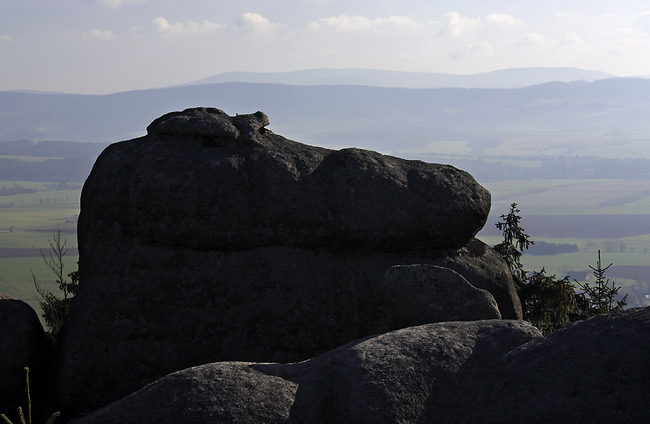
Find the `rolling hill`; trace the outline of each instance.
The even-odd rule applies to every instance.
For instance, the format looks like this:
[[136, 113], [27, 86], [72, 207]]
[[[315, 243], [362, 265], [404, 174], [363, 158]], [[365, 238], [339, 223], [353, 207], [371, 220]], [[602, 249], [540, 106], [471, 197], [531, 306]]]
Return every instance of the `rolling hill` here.
[[316, 69], [288, 72], [267, 73], [245, 72], [232, 72], [220, 74], [207, 78], [189, 83], [184, 85], [198, 85], [231, 82], [242, 82], [316, 86], [317, 85], [360, 85], [380, 87], [407, 88], [515, 88], [550, 82], [592, 81], [615, 77], [614, 75], [598, 71], [583, 70], [576, 68], [553, 68], [535, 67], [533, 68], [513, 68], [484, 73], [464, 75], [436, 73], [387, 71], [368, 69]]
[[554, 82], [512, 89], [469, 89], [459, 88], [417, 89], [332, 85], [308, 86], [238, 82], [195, 85], [94, 96], [85, 95], [0, 92], [0, 140], [32, 139], [37, 140], [51, 139], [89, 141], [116, 141], [142, 136], [148, 124], [157, 117], [167, 112], [197, 106], [214, 106], [231, 114], [263, 111], [270, 117], [270, 130], [292, 139], [312, 144], [341, 147], [352, 146], [417, 157], [443, 150], [448, 154], [477, 156], [530, 155], [585, 155], [609, 157], [650, 157], [650, 79], [611, 78], [590, 82]]

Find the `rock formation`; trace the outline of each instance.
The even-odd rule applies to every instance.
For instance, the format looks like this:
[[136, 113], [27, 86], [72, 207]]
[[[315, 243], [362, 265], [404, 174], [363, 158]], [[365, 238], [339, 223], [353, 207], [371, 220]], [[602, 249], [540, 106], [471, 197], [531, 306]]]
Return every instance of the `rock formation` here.
[[201, 365], [171, 374], [127, 397], [103, 408], [80, 420], [76, 424], [138, 424], [143, 422], [172, 423], [216, 422], [223, 423], [364, 423], [381, 424], [430, 422], [454, 423], [465, 414], [468, 401], [474, 397], [484, 378], [506, 353], [523, 344], [542, 337], [537, 329], [522, 321], [492, 321], [435, 323], [404, 329], [352, 342], [308, 361], [292, 364], [266, 364], [226, 362]]
[[571, 424], [576, 423], [635, 423], [648, 422], [648, 410], [650, 403], [650, 307], [613, 312], [576, 323], [511, 352], [499, 366], [495, 367], [475, 402], [468, 407], [470, 418], [463, 420], [463, 424], [478, 423], [482, 424], [514, 422]]
[[130, 395], [83, 418], [78, 424], [125, 424], [152, 421], [159, 423], [221, 422], [226, 423], [396, 423], [548, 423], [639, 423], [647, 421], [650, 398], [650, 307], [610, 313], [577, 323], [543, 338], [535, 328], [522, 321], [486, 321], [437, 323], [404, 329], [355, 341], [308, 361], [294, 364], [261, 364], [237, 362], [207, 364], [173, 373]]
[[[51, 351], [51, 346], [47, 341], [43, 328], [35, 311], [26, 303], [21, 300], [14, 299], [9, 296], [0, 294], [0, 412], [8, 415], [14, 422], [18, 422], [16, 414], [18, 406], [25, 407], [26, 401], [24, 367], [29, 367], [31, 371], [31, 381], [32, 395], [35, 400], [34, 405], [43, 406], [44, 387], [43, 383], [46, 379]], [[37, 410], [34, 415], [39, 415]]]
[[[112, 145], [100, 155], [83, 189], [79, 231], [81, 285], [58, 340], [53, 370], [56, 407], [82, 424], [223, 422], [228, 423], [358, 423], [645, 422], [650, 401], [650, 308], [622, 311], [580, 322], [542, 339], [538, 330], [522, 320], [498, 320], [522, 316], [509, 269], [488, 246], [473, 238], [487, 218], [491, 196], [466, 173], [449, 166], [400, 159], [356, 149], [333, 151], [289, 141], [265, 129], [269, 119], [261, 112], [231, 117], [216, 109], [199, 108], [170, 113], [152, 122], [145, 137]], [[46, 377], [50, 347], [35, 313], [26, 303], [0, 296], [0, 413], [16, 408], [23, 393], [23, 368], [26, 364]]]
[[[521, 311], [508, 268], [486, 245], [472, 238], [486, 222], [491, 195], [468, 174], [453, 167], [405, 160], [355, 148], [334, 151], [293, 142], [264, 129], [269, 120], [262, 112], [231, 117], [216, 109], [200, 108], [170, 113], [152, 122], [145, 137], [110, 145], [100, 156], [83, 188], [78, 231], [81, 284], [59, 342], [56, 389], [62, 407], [91, 410], [128, 394], [169, 373], [192, 366], [226, 360], [288, 362], [304, 360], [353, 340], [404, 326], [444, 319], [444, 315], [389, 321], [380, 289], [386, 270], [395, 265], [428, 264], [453, 269], [475, 287], [493, 295], [502, 318], [521, 318]], [[472, 318], [495, 318], [497, 311], [481, 306]], [[403, 292], [400, 302], [409, 303]]]
[[403, 328], [432, 322], [453, 321], [469, 321], [490, 318], [501, 318], [496, 302], [491, 294], [470, 284], [466, 279], [456, 272], [447, 268], [431, 265], [399, 265], [389, 268], [386, 272], [380, 291], [382, 299], [381, 303], [389, 328]]

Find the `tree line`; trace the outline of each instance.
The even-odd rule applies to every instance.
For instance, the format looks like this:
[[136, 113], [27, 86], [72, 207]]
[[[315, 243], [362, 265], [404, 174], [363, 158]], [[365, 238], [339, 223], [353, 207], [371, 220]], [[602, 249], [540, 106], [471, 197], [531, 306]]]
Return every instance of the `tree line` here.
[[30, 140], [21, 140], [17, 141], [4, 141], [0, 142], [0, 156], [25, 156], [36, 157], [59, 158], [96, 158], [109, 143], [74, 142], [72, 141], [43, 141], [37, 142]]
[[577, 244], [560, 243], [562, 244], [539, 241], [530, 246], [527, 251], [528, 254], [541, 256], [544, 255], [552, 255], [565, 253], [578, 252], [579, 250]]
[[87, 158], [73, 158], [47, 159], [44, 161], [27, 161], [14, 158], [0, 158], [0, 180], [29, 181], [45, 181], [61, 183], [69, 183], [74, 182], [83, 183], [88, 176], [95, 159]]

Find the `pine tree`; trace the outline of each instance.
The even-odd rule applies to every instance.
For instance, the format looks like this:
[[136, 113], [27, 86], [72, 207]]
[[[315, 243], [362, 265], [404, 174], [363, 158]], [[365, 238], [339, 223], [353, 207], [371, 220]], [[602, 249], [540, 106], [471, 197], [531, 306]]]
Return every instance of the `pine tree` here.
[[501, 230], [504, 238], [504, 241], [494, 246], [494, 249], [508, 265], [511, 271], [517, 287], [520, 288], [525, 281], [527, 273], [524, 269], [520, 259], [524, 249], [528, 249], [534, 243], [520, 225], [521, 218], [519, 215], [520, 211], [517, 207], [517, 203], [512, 203], [509, 213], [501, 216], [502, 221], [496, 222], [496, 227]]
[[578, 295], [582, 297], [584, 305], [580, 314], [585, 318], [600, 314], [622, 309], [627, 305], [627, 294], [620, 300], [615, 299], [619, 294], [621, 287], [617, 287], [613, 281], [610, 288], [610, 280], [605, 278], [605, 272], [614, 264], [611, 263], [605, 267], [602, 266], [600, 249], [598, 252], [598, 260], [595, 267], [588, 265], [596, 279], [595, 285], [591, 286], [587, 283], [582, 283], [576, 280], [575, 281], [579, 287], [584, 292]]

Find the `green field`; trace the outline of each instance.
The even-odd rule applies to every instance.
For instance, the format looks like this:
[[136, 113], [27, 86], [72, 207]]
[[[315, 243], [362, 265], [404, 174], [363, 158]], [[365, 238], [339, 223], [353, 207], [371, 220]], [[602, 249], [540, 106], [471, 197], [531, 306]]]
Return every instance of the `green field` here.
[[0, 186], [12, 186], [16, 183], [23, 187], [37, 189], [34, 193], [0, 196], [0, 250], [0, 292], [24, 300], [40, 312], [36, 299], [32, 276], [32, 271], [37, 279], [53, 292], [58, 293], [54, 275], [46, 266], [41, 255], [41, 250], [47, 254], [53, 233], [60, 229], [63, 238], [67, 240], [70, 250], [65, 259], [66, 273], [76, 269], [77, 255], [76, 222], [79, 212], [80, 189], [70, 190], [52, 190], [53, 183], [0, 181]]
[[[494, 225], [501, 214], [506, 214], [512, 203], [517, 203], [522, 218], [521, 225], [534, 241], [561, 244], [577, 244], [579, 252], [550, 255], [533, 255], [523, 253], [522, 262], [526, 270], [535, 271], [545, 268], [549, 274], [579, 276], [581, 282], [585, 276], [590, 276], [589, 265], [596, 266], [597, 250], [601, 250], [604, 264], [614, 263], [607, 276], [618, 285], [624, 286], [622, 292], [630, 292], [630, 306], [650, 306], [650, 298], [646, 298], [650, 293], [650, 181], [585, 179], [581, 180], [547, 180], [490, 182], [482, 184], [492, 193], [492, 210], [490, 220], [477, 237], [490, 245], [495, 245], [502, 239]], [[615, 233], [626, 235], [622, 237], [610, 236]], [[597, 237], [600, 233], [609, 235], [606, 237]]]
[[583, 180], [536, 180], [522, 181], [488, 182], [483, 184], [492, 194], [492, 212], [498, 214], [507, 213], [510, 204], [516, 202], [524, 215], [590, 215], [594, 214], [615, 215], [650, 214], [650, 180], [608, 180], [587, 179]]

